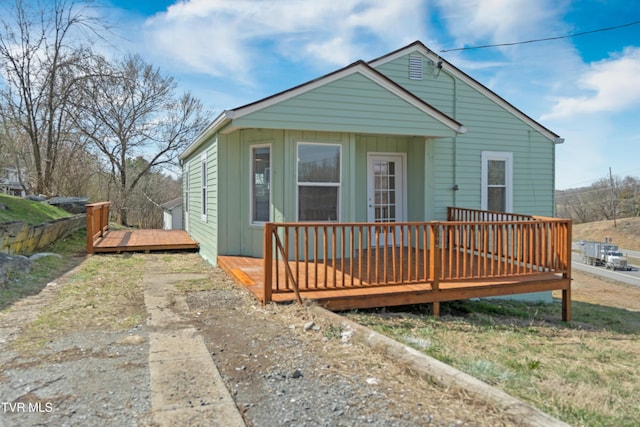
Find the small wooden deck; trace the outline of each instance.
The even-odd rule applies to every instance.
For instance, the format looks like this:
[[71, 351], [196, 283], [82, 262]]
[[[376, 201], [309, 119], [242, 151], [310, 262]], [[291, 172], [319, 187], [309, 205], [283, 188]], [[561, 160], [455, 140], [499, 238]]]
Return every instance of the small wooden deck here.
[[101, 253], [140, 252], [186, 250], [197, 250], [200, 246], [183, 230], [168, 230], [152, 229], [130, 230], [109, 230], [108, 223], [110, 202], [87, 205], [87, 250], [88, 254]]
[[197, 250], [199, 246], [184, 230], [141, 229], [143, 230], [109, 230], [98, 240], [93, 244], [93, 253], [118, 252], [137, 252], [183, 250]]

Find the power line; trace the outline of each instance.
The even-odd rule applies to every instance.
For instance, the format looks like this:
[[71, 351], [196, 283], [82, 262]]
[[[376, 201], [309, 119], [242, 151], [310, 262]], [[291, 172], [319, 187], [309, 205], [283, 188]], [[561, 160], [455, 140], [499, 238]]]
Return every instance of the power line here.
[[517, 45], [535, 43], [539, 42], [550, 41], [581, 36], [601, 32], [610, 31], [640, 24], [640, 21], [635, 21], [629, 23], [603, 28], [588, 31], [560, 36], [536, 39], [516, 42], [495, 44], [467, 47], [456, 48], [440, 50], [441, 53], [455, 51], [479, 49]]

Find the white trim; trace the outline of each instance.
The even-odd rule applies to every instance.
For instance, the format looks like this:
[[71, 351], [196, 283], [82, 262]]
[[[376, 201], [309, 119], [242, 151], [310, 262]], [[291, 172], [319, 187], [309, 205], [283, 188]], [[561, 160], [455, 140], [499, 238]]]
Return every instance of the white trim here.
[[200, 190], [201, 208], [201, 218], [202, 222], [207, 222], [208, 205], [209, 196], [208, 187], [208, 164], [206, 151], [201, 154], [200, 158], [201, 172], [201, 186]]
[[253, 180], [254, 174], [253, 170], [254, 164], [254, 149], [261, 148], [269, 148], [269, 164], [270, 172], [272, 169], [272, 143], [265, 143], [261, 144], [254, 144], [249, 146], [249, 150], [250, 154], [249, 159], [250, 164], [249, 167], [250, 174], [249, 179], [249, 226], [261, 226], [267, 222], [272, 222], [272, 173], [269, 174], [269, 217], [268, 221], [254, 221], [253, 203], [254, 191]]
[[505, 188], [506, 192], [505, 197], [505, 212], [509, 213], [513, 213], [513, 152], [482, 151], [481, 156], [481, 210], [487, 210], [488, 206], [488, 161], [491, 160], [505, 161]]
[[432, 61], [436, 64], [442, 60], [442, 71], [446, 72], [460, 80], [482, 94], [486, 97], [529, 125], [552, 142], [557, 144], [563, 142], [564, 140], [516, 108], [491, 90], [446, 61], [419, 42], [397, 51], [390, 55], [384, 56], [376, 60], [369, 62], [369, 65], [374, 68], [395, 60], [403, 56], [416, 52], [420, 52], [428, 59]]
[[[295, 160], [295, 214], [296, 222], [301, 222], [299, 218], [299, 189], [300, 185], [306, 186], [331, 187], [337, 187], [337, 204], [336, 208], [337, 212], [337, 217], [335, 222], [340, 222], [342, 215], [341, 209], [342, 205], [341, 201], [342, 193], [343, 173], [342, 175], [343, 165], [343, 161], [342, 144], [338, 142], [321, 142], [299, 141], [296, 143]], [[298, 177], [298, 171], [299, 145], [314, 145], [337, 146], [339, 149], [339, 179], [338, 183], [324, 182], [299, 182]], [[329, 223], [334, 221], [325, 221]]]

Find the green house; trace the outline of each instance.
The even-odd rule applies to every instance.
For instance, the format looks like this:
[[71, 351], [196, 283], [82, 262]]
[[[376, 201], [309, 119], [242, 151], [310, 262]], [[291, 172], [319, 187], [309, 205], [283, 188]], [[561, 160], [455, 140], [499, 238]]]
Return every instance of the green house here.
[[200, 243], [200, 254], [215, 265], [219, 255], [263, 256], [263, 224], [270, 222], [392, 222], [446, 220], [448, 206], [552, 217], [554, 213], [554, 179], [555, 145], [564, 141], [558, 135], [538, 123], [482, 84], [416, 41], [410, 45], [368, 62], [360, 61], [306, 83], [238, 108], [223, 111], [180, 156], [184, 180], [184, 225], [189, 234]]

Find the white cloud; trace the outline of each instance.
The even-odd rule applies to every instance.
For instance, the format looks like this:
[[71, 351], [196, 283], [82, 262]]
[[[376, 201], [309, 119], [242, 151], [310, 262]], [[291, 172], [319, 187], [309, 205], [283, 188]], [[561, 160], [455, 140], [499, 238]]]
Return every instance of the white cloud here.
[[[251, 80], [252, 70], [270, 52], [292, 61], [313, 61], [324, 66], [343, 66], [356, 59], [369, 59], [390, 48], [396, 48], [424, 36], [423, 25], [427, 0], [390, 1], [386, 0], [347, 0], [335, 1], [275, 0], [189, 0], [170, 6], [166, 12], [157, 14], [145, 23], [146, 42], [164, 57], [199, 72], [218, 77], [224, 77], [247, 82]], [[375, 52], [368, 53], [371, 47], [377, 48]], [[411, 40], [407, 40], [407, 34], [411, 34]]]
[[536, 38], [543, 34], [548, 34], [552, 31], [560, 31], [565, 27], [558, 18], [566, 7], [566, 1], [560, 2], [548, 0], [533, 1], [529, 0], [463, 0], [454, 2], [449, 0], [437, 0], [438, 6], [443, 12], [447, 23], [448, 29], [460, 45], [507, 43], [523, 41], [532, 38]]
[[640, 47], [627, 47], [620, 56], [616, 56], [598, 62], [592, 63], [583, 75], [576, 78], [579, 87], [585, 94], [579, 96], [558, 98], [550, 112], [544, 115], [541, 119], [566, 118], [585, 113], [616, 112], [640, 104], [640, 81], [638, 77], [640, 73]]

